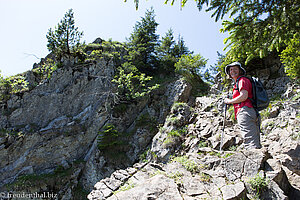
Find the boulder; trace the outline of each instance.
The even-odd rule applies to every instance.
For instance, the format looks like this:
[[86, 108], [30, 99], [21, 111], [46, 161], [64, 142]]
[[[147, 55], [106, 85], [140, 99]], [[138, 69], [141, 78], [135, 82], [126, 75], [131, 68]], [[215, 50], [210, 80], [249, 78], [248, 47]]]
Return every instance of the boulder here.
[[246, 189], [243, 182], [239, 182], [231, 185], [227, 185], [221, 188], [222, 195], [224, 200], [235, 200], [244, 199], [246, 196]]
[[173, 180], [168, 178], [163, 175], [157, 175], [149, 179], [142, 184], [138, 185], [130, 185], [128, 186], [133, 188], [128, 190], [122, 191], [116, 193], [112, 196], [106, 199], [108, 200], [129, 199], [134, 199], [147, 200], [152, 199], [171, 200], [169, 199], [178, 200], [182, 200], [182, 198], [178, 190], [177, 191], [177, 186], [174, 182]]

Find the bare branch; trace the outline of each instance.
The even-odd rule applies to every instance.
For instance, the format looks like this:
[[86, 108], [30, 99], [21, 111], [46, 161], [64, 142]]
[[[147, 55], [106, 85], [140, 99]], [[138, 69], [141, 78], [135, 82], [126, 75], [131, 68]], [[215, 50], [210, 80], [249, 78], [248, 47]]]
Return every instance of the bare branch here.
[[38, 57], [34, 54], [24, 53], [27, 57], [32, 56], [33, 56], [37, 59], [42, 59]]

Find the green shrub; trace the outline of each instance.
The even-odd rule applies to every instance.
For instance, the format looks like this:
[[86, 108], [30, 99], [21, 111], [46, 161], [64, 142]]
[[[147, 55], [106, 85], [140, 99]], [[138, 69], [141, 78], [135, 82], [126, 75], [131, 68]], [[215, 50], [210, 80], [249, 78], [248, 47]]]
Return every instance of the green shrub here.
[[226, 159], [227, 158], [231, 156], [232, 155], [234, 154], [232, 153], [227, 153], [222, 157]]
[[89, 56], [88, 55], [88, 59], [92, 60], [96, 60], [100, 58], [101, 57], [103, 52], [101, 51], [103, 50], [93, 50]]
[[11, 76], [4, 79], [1, 84], [3, 89], [7, 91], [4, 91], [9, 94], [14, 94], [24, 92], [29, 90], [28, 83], [28, 82], [23, 75], [14, 75], [16, 76]]
[[139, 158], [142, 162], [148, 162], [147, 158], [146, 160], [148, 154], [150, 150], [150, 148], [148, 148], [145, 152], [140, 155]]
[[211, 176], [207, 174], [203, 173], [200, 173], [200, 180], [203, 182], [207, 183], [211, 181]]
[[171, 131], [167, 133], [167, 137], [164, 141], [163, 144], [167, 144], [165, 145], [173, 143], [177, 138], [179, 138], [187, 133], [187, 127], [184, 127], [178, 130], [171, 130]]
[[207, 93], [209, 86], [209, 85], [202, 80], [202, 77], [207, 77], [208, 72], [204, 73], [204, 74], [201, 72], [205, 67], [207, 60], [203, 58], [200, 54], [192, 55], [193, 54], [190, 54], [186, 55], [182, 55], [178, 62], [175, 65], [175, 72], [183, 76], [192, 86], [192, 95], [197, 96], [202, 96]]
[[297, 80], [300, 76], [300, 50], [299, 52], [300, 46], [300, 34], [298, 33], [297, 33], [292, 36], [294, 37], [287, 42], [287, 46], [286, 49], [283, 50], [280, 55], [281, 60], [285, 65], [285, 70], [288, 75], [289, 76], [293, 79]]
[[179, 120], [180, 120], [178, 116], [170, 115], [172, 116], [168, 116], [166, 119], [166, 122], [172, 124], [177, 124], [175, 123], [179, 122]]
[[221, 157], [221, 153], [220, 152], [210, 151], [212, 152], [207, 153], [212, 156], [216, 156], [220, 158]]
[[291, 101], [296, 101], [300, 98], [300, 94], [296, 94], [296, 95], [292, 97]]
[[206, 141], [200, 141], [198, 145], [199, 148], [208, 147], [208, 142]]
[[204, 68], [207, 62], [200, 54], [192, 55], [193, 54], [189, 54], [187, 55], [182, 55], [178, 62], [175, 65], [175, 72], [176, 72], [182, 75], [189, 81], [195, 80], [196, 79], [202, 81], [200, 71], [201, 73], [201, 68]]
[[180, 137], [181, 136], [181, 132], [180, 134], [179, 130], [173, 130], [169, 132], [168, 135], [170, 137]]
[[[152, 90], [159, 88], [159, 84], [151, 85], [149, 85], [149, 81], [153, 78], [150, 76], [146, 76], [145, 74], [133, 71], [134, 68], [135, 67], [127, 63], [126, 67], [128, 64], [130, 68], [131, 67], [133, 68], [131, 69], [127, 69], [119, 68], [119, 71], [112, 81], [114, 83], [116, 83], [118, 89], [117, 93], [122, 99], [130, 101], [144, 96], [149, 94]], [[126, 63], [122, 65], [124, 68]], [[129, 70], [130, 72], [128, 73], [125, 71]]]
[[230, 146], [229, 149], [229, 151], [236, 151], [237, 150], [237, 146]]
[[43, 67], [41, 67], [34, 69], [33, 70], [34, 73], [38, 76], [40, 80], [50, 79], [52, 76], [53, 72], [54, 72], [59, 68], [61, 64], [59, 64], [53, 60], [48, 58], [42, 66]]
[[8, 100], [10, 96], [9, 91], [10, 85], [7, 79], [2, 76], [1, 73], [1, 69], [0, 72], [0, 101], [4, 101]]
[[24, 136], [24, 133], [22, 131], [18, 131], [5, 129], [0, 129], [0, 138], [1, 136], [4, 137], [11, 136], [16, 137], [20, 137]]
[[179, 157], [175, 157], [171, 158], [171, 162], [176, 162], [180, 163], [183, 167], [192, 173], [196, 173], [199, 172], [201, 167], [199, 167], [197, 163], [194, 161], [187, 158], [189, 157], [185, 156], [181, 156]]
[[93, 61], [98, 60], [103, 58], [104, 60], [108, 62], [108, 61], [113, 60], [115, 66], [121, 66], [121, 64], [125, 61], [121, 61], [123, 60], [123, 56], [125, 55], [127, 51], [125, 45], [125, 44], [118, 42], [110, 40], [108, 41], [102, 41], [102, 43], [100, 44], [91, 43], [85, 46], [84, 52], [92, 51], [91, 52], [90, 54], [86, 56], [86, 60], [84, 61]]
[[190, 110], [188, 111], [193, 111], [193, 108], [188, 105], [187, 103], [183, 102], [176, 102], [172, 105], [171, 110], [171, 112], [174, 113], [179, 112], [183, 109], [189, 108], [188, 109]]
[[188, 106], [187, 103], [183, 102], [175, 102], [172, 106], [171, 110], [175, 111], [176, 110], [177, 110], [182, 107], [187, 107]]
[[256, 197], [259, 197], [264, 189], [266, 189], [269, 183], [269, 179], [268, 181], [265, 177], [263, 177], [258, 174], [254, 177], [249, 179], [249, 181], [248, 181], [250, 185], [252, 190], [256, 193]]
[[165, 127], [161, 124], [159, 124], [158, 127], [160, 133], [163, 133], [167, 130], [166, 127]]
[[87, 51], [92, 50], [90, 51], [96, 50], [100, 50], [101, 48], [101, 44], [95, 43], [91, 43], [87, 44], [84, 48], [84, 51]]
[[293, 135], [292, 134], [292, 139], [295, 140], [299, 140], [300, 138], [300, 133], [295, 131]]
[[10, 184], [7, 184], [5, 187], [10, 190], [19, 190], [33, 188], [40, 187], [40, 185], [56, 183], [56, 185], [62, 184], [66, 184], [64, 182], [64, 177], [68, 177], [72, 174], [73, 168], [64, 169], [62, 166], [58, 166], [54, 171], [55, 172], [44, 174], [31, 174], [23, 175], [18, 177], [17, 180]]
[[181, 184], [181, 180], [184, 175], [182, 172], [176, 171], [174, 172], [173, 172], [169, 174], [167, 174], [167, 178], [168, 177], [174, 180], [176, 184]]
[[114, 125], [110, 124], [109, 124], [105, 126], [104, 125], [102, 132], [101, 130], [98, 134], [98, 149], [101, 150], [107, 149], [108, 147], [113, 146], [119, 143], [119, 141], [118, 140], [121, 135], [116, 129]]

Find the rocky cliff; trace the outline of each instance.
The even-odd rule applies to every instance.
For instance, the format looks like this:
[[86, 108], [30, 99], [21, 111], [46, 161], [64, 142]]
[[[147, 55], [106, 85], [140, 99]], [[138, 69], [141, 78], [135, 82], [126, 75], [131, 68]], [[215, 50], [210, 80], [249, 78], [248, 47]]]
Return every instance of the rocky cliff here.
[[[178, 77], [166, 81], [148, 96], [133, 102], [118, 102], [115, 93], [115, 87], [111, 82], [115, 73], [116, 65], [113, 59], [101, 58], [87, 63], [66, 62], [47, 79], [39, 82], [33, 70], [26, 73], [26, 78], [32, 86], [31, 90], [12, 95], [1, 105], [0, 126], [1, 131], [0, 144], [0, 186], [2, 194], [24, 192], [28, 194], [50, 192], [57, 195], [56, 199], [203, 199], [295, 199], [300, 198], [299, 120], [299, 110], [300, 102], [298, 85], [292, 85], [282, 71], [282, 65], [275, 59], [268, 58], [263, 66], [252, 72], [261, 75], [271, 97], [278, 96], [272, 102], [270, 107], [261, 113], [263, 117], [262, 136], [263, 149], [248, 151], [238, 148], [242, 141], [235, 123], [231, 118], [232, 110], [228, 110], [224, 133], [222, 151], [218, 151], [220, 147], [220, 141], [224, 119], [223, 112], [222, 95], [216, 93], [205, 97], [191, 97], [191, 85]], [[216, 92], [223, 88], [220, 84], [214, 87]]]
[[[75, 199], [85, 197], [97, 181], [108, 176], [118, 169], [128, 167], [138, 161], [141, 154], [145, 152], [157, 130], [157, 125], [164, 122], [166, 116], [172, 104], [178, 101], [187, 101], [192, 87], [180, 78], [173, 78], [163, 83], [160, 88], [148, 96], [133, 102], [118, 102], [115, 92], [116, 86], [111, 83], [117, 66], [113, 59], [99, 58], [93, 61], [79, 64], [75, 61], [68, 60], [47, 79], [40, 80], [34, 70], [28, 71], [24, 75], [29, 82], [30, 90], [13, 94], [7, 99], [1, 103], [0, 128], [1, 132], [0, 143], [0, 185], [1, 191], [24, 192], [32, 193], [37, 192], [52, 192], [58, 194], [59, 199]], [[117, 140], [116, 145], [104, 144], [109, 142], [104, 134], [103, 129], [112, 125], [119, 136], [110, 139]], [[104, 148], [98, 146], [101, 144], [108, 145]], [[34, 67], [39, 68], [42, 62]]]

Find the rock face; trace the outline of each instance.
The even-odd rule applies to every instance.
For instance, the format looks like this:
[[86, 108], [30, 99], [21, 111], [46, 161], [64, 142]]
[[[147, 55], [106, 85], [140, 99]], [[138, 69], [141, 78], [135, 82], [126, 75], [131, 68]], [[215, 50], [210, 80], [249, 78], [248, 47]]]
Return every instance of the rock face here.
[[91, 145], [95, 139], [97, 131], [105, 124], [108, 119], [105, 104], [110, 97], [111, 80], [114, 75], [112, 63], [105, 63], [101, 61], [81, 68], [66, 67], [65, 69], [60, 69], [54, 74], [50, 80], [39, 85], [30, 92], [25, 93], [23, 96], [13, 96], [7, 103], [7, 110], [11, 110], [11, 113], [5, 116], [1, 115], [2, 123], [0, 128], [18, 127], [21, 135], [13, 137], [11, 134], [3, 140], [1, 150], [1, 176], [0, 180], [1, 186], [11, 182], [21, 175], [31, 173], [43, 173], [53, 171], [58, 165], [66, 166], [76, 160], [83, 159], [89, 150]]
[[[154, 92], [149, 98], [142, 98], [140, 102], [121, 104], [115, 101], [114, 87], [111, 81], [114, 76], [115, 67], [112, 60], [101, 59], [91, 63], [66, 65], [53, 73], [51, 77], [38, 85], [28, 92], [14, 95], [2, 107], [0, 127], [1, 131], [0, 144], [0, 170], [1, 174], [0, 181], [1, 191], [19, 191], [42, 192], [50, 188], [56, 191], [63, 200], [75, 194], [73, 189], [79, 185], [89, 191], [99, 180], [108, 176], [118, 169], [132, 165], [146, 149], [155, 133], [157, 124], [163, 123], [171, 105], [178, 101], [187, 101], [190, 95], [191, 86], [181, 79], [175, 80], [165, 84], [162, 88]], [[112, 158], [109, 151], [103, 152], [97, 148], [99, 131], [107, 124], [115, 124], [118, 132], [131, 133], [130, 137], [122, 137], [129, 143], [115, 150], [122, 154], [123, 158]], [[47, 174], [52, 177], [44, 183], [38, 183], [34, 186], [26, 187], [33, 177], [42, 177]], [[68, 171], [66, 181], [61, 181], [61, 185], [53, 183], [53, 179], [57, 180], [57, 169]], [[35, 75], [31, 73], [31, 79], [34, 85]], [[20, 188], [20, 177], [25, 180]], [[121, 112], [117, 110], [118, 106], [122, 108]]]
[[[180, 79], [167, 85], [167, 89], [165, 94], [163, 91], [159, 91], [154, 95], [153, 99], [134, 106], [133, 108], [129, 108], [130, 113], [123, 113], [123, 116], [109, 121], [115, 124], [120, 124], [124, 132], [131, 132], [132, 134], [129, 139], [127, 138], [122, 138], [128, 146], [120, 145], [115, 149], [109, 149], [110, 153], [109, 154], [101, 152], [95, 145], [91, 148], [90, 157], [87, 162], [81, 179], [86, 188], [92, 189], [95, 183], [102, 179], [111, 175], [115, 171], [121, 168], [125, 168], [129, 165], [133, 165], [146, 150], [151, 143], [153, 137], [157, 132], [156, 124], [160, 124], [163, 123], [171, 105], [175, 102], [186, 101], [188, 100], [189, 94], [191, 90], [191, 86]], [[171, 94], [169, 93], [169, 89], [174, 92]]]
[[[235, 122], [231, 121], [232, 109], [227, 111], [224, 131], [223, 102], [221, 97], [213, 94], [205, 97], [191, 97], [191, 86], [183, 80], [178, 78], [166, 83], [146, 97], [134, 102], [117, 102], [115, 87], [112, 83], [116, 67], [113, 59], [99, 59], [85, 64], [78, 64], [74, 61], [67, 62], [47, 79], [36, 86], [36, 75], [30, 71], [27, 76], [33, 89], [24, 93], [12, 95], [5, 105], [1, 103], [0, 126], [0, 192], [23, 192], [32, 193], [52, 192], [58, 194], [58, 199], [146, 199], [183, 199], [187, 200], [204, 199], [300, 199], [300, 162], [299, 109], [300, 105], [299, 86], [285, 83], [289, 80], [284, 76], [272, 76], [273, 71], [280, 75], [282, 65], [267, 61], [271, 67], [258, 69], [257, 73], [263, 74], [265, 83], [269, 89], [269, 94], [278, 93], [287, 101], [273, 101], [271, 107], [261, 112], [263, 118], [261, 138], [263, 149], [245, 151], [239, 147], [243, 142]], [[109, 127], [118, 135], [110, 139], [105, 138], [105, 127]], [[107, 144], [100, 146], [105, 139]], [[224, 135], [222, 143], [220, 137]], [[280, 83], [284, 78], [284, 84]], [[222, 89], [219, 84], [218, 89]]]

